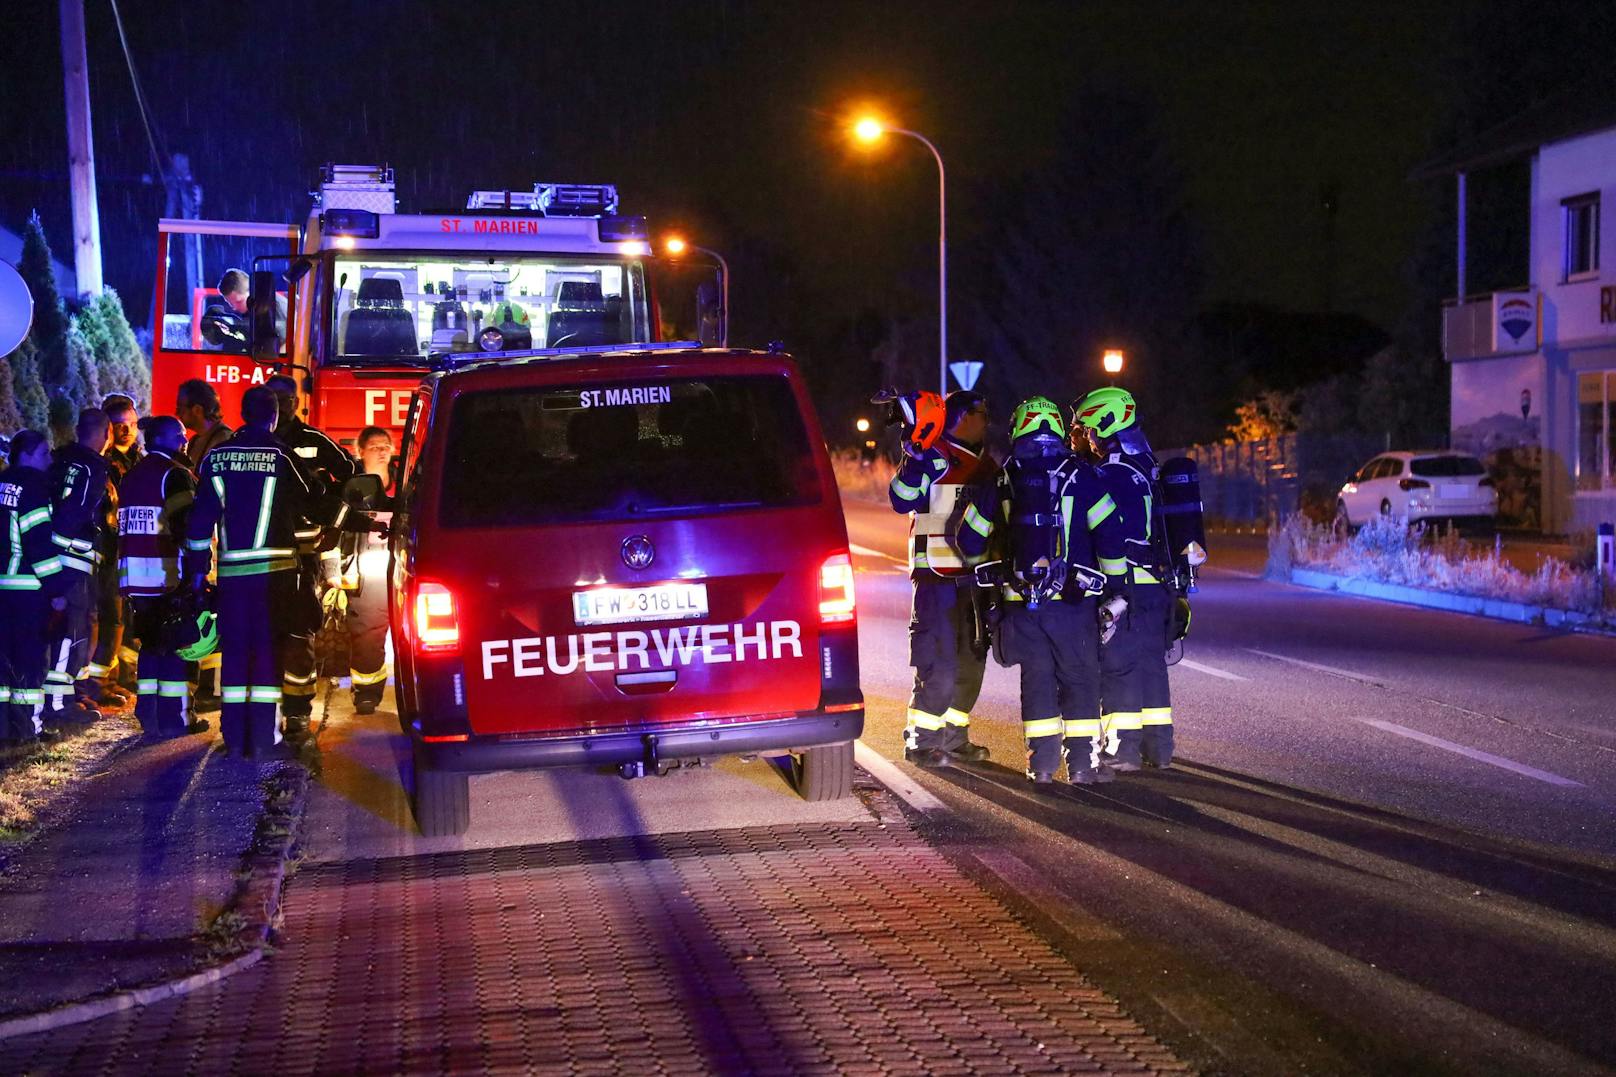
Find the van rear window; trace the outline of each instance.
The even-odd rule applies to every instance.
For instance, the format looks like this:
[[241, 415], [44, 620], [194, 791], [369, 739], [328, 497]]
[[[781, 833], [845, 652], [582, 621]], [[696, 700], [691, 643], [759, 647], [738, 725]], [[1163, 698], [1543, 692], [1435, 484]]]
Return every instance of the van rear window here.
[[1428, 478], [1469, 477], [1486, 475], [1486, 469], [1479, 460], [1473, 457], [1463, 456], [1435, 456], [1437, 457], [1417, 458], [1411, 462], [1410, 469], [1413, 475]]
[[472, 392], [459, 396], [452, 407], [441, 493], [441, 523], [447, 527], [486, 527], [627, 519], [672, 514], [808, 504], [821, 499], [815, 460], [791, 385], [783, 376], [743, 376], [612, 382], [578, 386]]

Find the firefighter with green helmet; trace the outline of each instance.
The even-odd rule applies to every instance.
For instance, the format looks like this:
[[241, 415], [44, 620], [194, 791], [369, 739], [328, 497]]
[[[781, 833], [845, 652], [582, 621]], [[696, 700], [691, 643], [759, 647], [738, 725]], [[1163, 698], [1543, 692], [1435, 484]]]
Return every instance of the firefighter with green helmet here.
[[1032, 397], [1015, 408], [1011, 429], [1011, 455], [994, 486], [979, 493], [965, 510], [956, 540], [968, 558], [991, 557], [977, 577], [999, 591], [993, 653], [1001, 665], [1020, 667], [1022, 718], [1028, 753], [1027, 774], [1036, 786], [1051, 786], [1064, 758], [1068, 780], [1076, 785], [1112, 781], [1113, 774], [1099, 762], [1100, 734], [1099, 608], [1096, 598], [1106, 582], [1105, 567], [1119, 563], [1123, 553], [1115, 506], [1094, 468], [1068, 447], [1062, 410], [1046, 397]]
[[[1125, 773], [1147, 767], [1168, 769], [1173, 755], [1174, 739], [1167, 653], [1181, 633], [1176, 632], [1175, 554], [1168, 546], [1158, 465], [1139, 423], [1135, 399], [1125, 389], [1109, 386], [1092, 391], [1073, 404], [1072, 422], [1074, 441], [1080, 430], [1096, 462], [1096, 469], [1116, 507], [1116, 518], [1124, 533], [1124, 559], [1106, 564], [1106, 597], [1126, 602], [1101, 655], [1102, 724], [1114, 768]], [[1204, 551], [1195, 543], [1180, 555], [1205, 561]]]

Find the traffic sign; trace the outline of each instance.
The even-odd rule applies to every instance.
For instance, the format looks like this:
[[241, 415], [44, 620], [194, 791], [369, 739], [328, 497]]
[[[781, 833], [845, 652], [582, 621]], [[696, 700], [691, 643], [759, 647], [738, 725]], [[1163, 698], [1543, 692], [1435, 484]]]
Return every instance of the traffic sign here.
[[7, 355], [22, 343], [30, 330], [33, 307], [32, 297], [23, 279], [9, 263], [0, 260], [0, 356]]
[[948, 364], [948, 368], [956, 382], [962, 389], [969, 390], [973, 388], [983, 368], [983, 363], [978, 361], [961, 361]]

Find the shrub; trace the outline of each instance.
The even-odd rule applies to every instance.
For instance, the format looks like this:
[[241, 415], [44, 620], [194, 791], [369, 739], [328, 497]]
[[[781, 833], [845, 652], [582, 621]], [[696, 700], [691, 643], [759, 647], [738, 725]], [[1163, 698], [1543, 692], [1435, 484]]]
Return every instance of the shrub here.
[[832, 453], [832, 461], [839, 488], [845, 497], [882, 502], [887, 501], [887, 489], [895, 473], [894, 465], [884, 457], [878, 456], [873, 461], [865, 462], [860, 452], [852, 450], [843, 450]]
[[1308, 567], [1348, 577], [1584, 612], [1599, 612], [1602, 604], [1598, 577], [1553, 558], [1546, 558], [1535, 573], [1524, 573], [1508, 562], [1495, 547], [1478, 550], [1450, 532], [1441, 537], [1420, 526], [1409, 527], [1394, 518], [1373, 518], [1355, 533], [1313, 524], [1295, 514], [1270, 536], [1268, 571], [1270, 578], [1288, 578], [1293, 566]]

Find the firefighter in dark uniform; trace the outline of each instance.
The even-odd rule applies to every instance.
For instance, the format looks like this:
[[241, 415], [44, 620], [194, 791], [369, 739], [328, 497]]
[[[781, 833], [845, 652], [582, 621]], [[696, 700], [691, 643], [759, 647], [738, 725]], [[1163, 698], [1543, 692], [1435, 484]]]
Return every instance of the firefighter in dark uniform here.
[[[921, 766], [942, 766], [952, 757], [970, 761], [988, 757], [988, 749], [969, 740], [970, 713], [980, 692], [986, 660], [978, 598], [970, 564], [954, 544], [954, 527], [973, 487], [992, 488], [999, 467], [983, 447], [988, 425], [987, 405], [981, 394], [958, 390], [947, 397], [942, 418], [943, 431], [931, 447], [923, 449], [910, 438], [904, 441], [905, 457], [888, 490], [893, 509], [912, 515], [909, 556], [913, 601], [909, 633], [914, 680], [905, 729], [905, 758]], [[917, 402], [904, 397], [905, 424], [912, 429], [925, 417], [907, 413]]]
[[995, 634], [995, 654], [1001, 664], [1020, 666], [1022, 720], [1028, 749], [1027, 775], [1037, 787], [1051, 785], [1064, 757], [1069, 782], [1089, 785], [1114, 779], [1098, 759], [1100, 728], [1099, 614], [1095, 593], [1104, 586], [1100, 563], [1121, 557], [1122, 539], [1112, 500], [1094, 469], [1068, 448], [1061, 409], [1047, 398], [1033, 397], [1017, 407], [1012, 420], [1012, 454], [995, 485], [977, 494], [965, 511], [957, 534], [960, 550], [977, 560], [991, 552], [1002, 558], [999, 616]]
[[50, 665], [45, 682], [47, 719], [96, 717], [99, 712], [95, 699], [100, 685], [87, 677], [98, 606], [97, 569], [101, 560], [101, 534], [107, 514], [108, 478], [103, 452], [110, 438], [107, 416], [99, 407], [82, 409], [75, 428], [76, 440], [56, 450], [49, 473], [52, 496], [53, 535], [64, 572], [65, 607], [51, 640]]
[[[327, 609], [341, 609], [347, 630], [352, 693], [356, 714], [373, 714], [383, 697], [389, 674], [385, 655], [388, 626], [388, 542], [379, 534], [366, 531], [344, 531], [337, 546], [323, 555], [328, 587], [323, 599]], [[389, 482], [393, 445], [389, 431], [374, 425], [361, 431], [355, 441], [364, 473], [379, 478], [384, 492]], [[391, 516], [386, 493], [376, 496], [348, 497], [349, 506], [384, 523]]]
[[[318, 680], [313, 640], [320, 626], [321, 594], [324, 584], [318, 547], [321, 531], [320, 523], [306, 519], [298, 527], [298, 592], [291, 630], [286, 639], [282, 711], [295, 735], [303, 732], [312, 713]], [[298, 415], [297, 381], [286, 375], [275, 375], [264, 384], [278, 400], [277, 438], [288, 448], [312, 495], [336, 496], [355, 471], [354, 459], [326, 434], [304, 422]]]
[[138, 661], [136, 715], [145, 733], [152, 736], [170, 736], [206, 730], [206, 723], [192, 723], [188, 713], [193, 680], [188, 664], [174, 653], [161, 630], [173, 593], [183, 587], [179, 544], [196, 491], [196, 478], [181, 460], [186, 440], [183, 426], [172, 416], [157, 416], [146, 427], [147, 454], [131, 468], [120, 484], [117, 568], [120, 592], [126, 599], [130, 625], [141, 642]]
[[282, 648], [293, 618], [298, 586], [297, 531], [303, 519], [308, 488], [289, 451], [274, 434], [279, 412], [274, 392], [257, 386], [244, 393], [242, 405], [243, 428], [229, 441], [209, 452], [202, 462], [195, 501], [187, 521], [183, 569], [192, 591], [203, 592], [214, 561], [213, 546], [218, 535], [218, 631], [221, 644], [221, 731], [227, 750], [248, 756], [269, 754], [282, 738], [276, 722], [277, 703], [282, 699]]
[[53, 541], [51, 488], [46, 472], [52, 460], [46, 437], [34, 429], [17, 433], [10, 442], [9, 467], [0, 474], [0, 718], [0, 745], [27, 742], [39, 737], [45, 700], [43, 686], [48, 664], [48, 646], [43, 630], [53, 608], [60, 612], [66, 605], [60, 591], [65, 581], [57, 544]]
[[102, 409], [108, 414], [110, 437], [102, 458], [106, 461], [109, 488], [98, 550], [101, 558], [97, 571], [97, 616], [87, 673], [88, 679], [96, 683], [96, 699], [100, 705], [118, 708], [132, 701], [131, 694], [122, 687], [115, 676], [123, 651], [125, 636], [125, 608], [119, 584], [118, 561], [118, 519], [119, 491], [122, 480], [143, 457], [138, 441], [139, 433], [138, 414], [134, 401], [125, 394], [111, 394], [104, 399]]
[[1115, 633], [1102, 649], [1102, 724], [1116, 770], [1137, 771], [1143, 766], [1164, 769], [1170, 766], [1174, 745], [1171, 702], [1166, 656], [1173, 643], [1173, 572], [1161, 519], [1156, 462], [1139, 425], [1134, 399], [1124, 389], [1108, 387], [1095, 390], [1073, 404], [1073, 428], [1083, 430], [1100, 474], [1115, 503], [1125, 534], [1125, 564], [1110, 564], [1107, 596], [1123, 597], [1127, 604], [1117, 621]]

